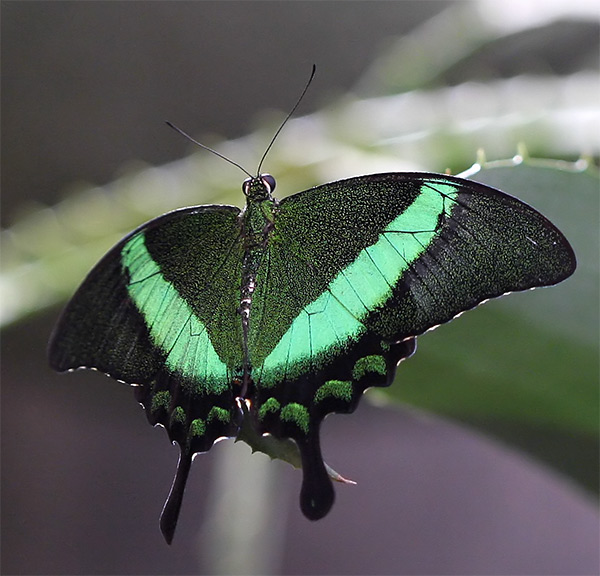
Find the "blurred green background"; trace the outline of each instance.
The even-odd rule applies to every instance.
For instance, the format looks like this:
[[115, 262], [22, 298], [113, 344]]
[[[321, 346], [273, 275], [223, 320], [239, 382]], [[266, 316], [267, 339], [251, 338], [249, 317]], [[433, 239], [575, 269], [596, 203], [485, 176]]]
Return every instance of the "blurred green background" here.
[[[598, 295], [599, 11], [589, 2], [525, 2], [432, 2], [2, 2], [2, 264], [0, 310], [2, 330], [2, 572], [13, 574], [215, 574], [598, 574]], [[318, 73], [296, 118], [288, 124], [266, 162], [282, 196], [328, 180], [379, 171], [418, 170], [463, 172], [478, 159], [484, 167], [469, 174], [533, 204], [567, 234], [579, 258], [577, 274], [557, 287], [514, 295], [488, 304], [419, 339], [419, 352], [399, 368], [396, 383], [389, 390], [369, 392], [354, 416], [332, 416], [322, 428], [324, 455], [329, 464], [359, 485], [336, 487], [337, 503], [329, 516], [317, 524], [306, 521], [298, 510], [299, 472], [227, 441], [196, 458], [173, 547], [163, 544], [157, 521], [177, 459], [163, 432], [150, 429], [130, 390], [94, 373], [55, 375], [46, 367], [45, 344], [61, 306], [94, 263], [120, 236], [143, 221], [179, 206], [216, 202], [241, 204], [241, 174], [224, 162], [198, 150], [163, 125], [168, 119], [253, 171], [274, 130], [301, 91], [314, 61]]]

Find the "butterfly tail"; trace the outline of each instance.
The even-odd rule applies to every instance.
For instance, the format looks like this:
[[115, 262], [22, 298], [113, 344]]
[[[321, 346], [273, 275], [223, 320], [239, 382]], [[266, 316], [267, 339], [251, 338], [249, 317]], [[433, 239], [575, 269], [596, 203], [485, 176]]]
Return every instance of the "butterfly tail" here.
[[306, 517], [311, 520], [318, 520], [324, 517], [330, 510], [334, 502], [335, 496], [334, 489], [321, 455], [319, 439], [318, 426], [305, 438], [295, 438], [301, 453], [303, 473], [303, 479], [300, 497], [301, 510]]
[[186, 451], [181, 450], [180, 456], [175, 477], [172, 486], [160, 517], [160, 530], [169, 546], [172, 542], [180, 511], [184, 492], [192, 461], [192, 454]]

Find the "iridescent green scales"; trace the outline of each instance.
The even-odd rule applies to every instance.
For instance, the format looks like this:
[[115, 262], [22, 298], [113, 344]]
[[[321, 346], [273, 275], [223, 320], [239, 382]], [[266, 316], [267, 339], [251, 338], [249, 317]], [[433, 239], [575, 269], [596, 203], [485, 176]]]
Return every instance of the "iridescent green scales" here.
[[[176, 406], [171, 415], [169, 423], [171, 428], [180, 425], [185, 425], [186, 421], [186, 417], [185, 410], [180, 406]], [[161, 395], [161, 392], [157, 393]], [[153, 402], [154, 398], [153, 396], [152, 400]]]
[[151, 410], [152, 414], [156, 414], [159, 410], [167, 411], [169, 408], [171, 400], [171, 396], [169, 391], [159, 391], [152, 397], [151, 406]]
[[270, 397], [263, 403], [258, 411], [258, 417], [260, 421], [264, 420], [268, 414], [275, 414], [279, 413], [281, 409], [281, 405], [277, 399]]
[[386, 374], [386, 367], [385, 358], [380, 355], [372, 355], [360, 358], [355, 363], [352, 374], [354, 380], [359, 380], [371, 373], [381, 374], [382, 376]]
[[208, 422], [215, 421], [219, 421], [225, 423], [230, 423], [230, 415], [229, 411], [223, 409], [215, 406], [211, 408], [211, 409], [208, 415], [207, 420]]
[[228, 388], [228, 381], [227, 367], [216, 353], [205, 326], [196, 316], [188, 304], [162, 275], [159, 265], [155, 262], [145, 246], [145, 234], [139, 233], [130, 239], [122, 250], [122, 257], [123, 272], [129, 276], [128, 289], [129, 294], [136, 307], [144, 318], [152, 341], [166, 356], [165, 362], [168, 369], [181, 375], [184, 385], [202, 385], [201, 394], [206, 392], [217, 394]]
[[306, 435], [308, 435], [310, 430], [310, 416], [307, 408], [301, 404], [295, 402], [291, 402], [281, 408], [280, 415], [281, 422], [291, 423], [296, 426]]
[[414, 352], [418, 335], [487, 299], [509, 292], [557, 283], [574, 272], [576, 259], [565, 237], [534, 209], [498, 191], [457, 177], [420, 173], [392, 173], [358, 177], [319, 186], [278, 201], [272, 195], [276, 181], [266, 174], [245, 181], [246, 209], [229, 206], [201, 206], [174, 211], [147, 223], [123, 239], [92, 270], [66, 308], [52, 338], [49, 352], [51, 365], [59, 371], [91, 366], [134, 386], [151, 424], [165, 426], [170, 439], [181, 447], [181, 456], [176, 476], [161, 518], [161, 528], [168, 542], [172, 540], [193, 455], [210, 449], [217, 439], [237, 436], [243, 417], [257, 433], [296, 441], [302, 458], [303, 478], [300, 500], [303, 513], [314, 521], [329, 513], [335, 494], [320, 453], [319, 430], [323, 418], [330, 412], [353, 412], [366, 388], [392, 384], [397, 364]]
[[188, 440], [190, 441], [195, 438], [201, 438], [205, 436], [206, 430], [206, 424], [202, 419], [198, 418], [193, 420], [192, 421], [188, 431]]
[[349, 403], [352, 399], [353, 391], [352, 382], [350, 381], [330, 380], [318, 388], [314, 396], [314, 402], [318, 403], [328, 398], [333, 398], [337, 400], [343, 400]]

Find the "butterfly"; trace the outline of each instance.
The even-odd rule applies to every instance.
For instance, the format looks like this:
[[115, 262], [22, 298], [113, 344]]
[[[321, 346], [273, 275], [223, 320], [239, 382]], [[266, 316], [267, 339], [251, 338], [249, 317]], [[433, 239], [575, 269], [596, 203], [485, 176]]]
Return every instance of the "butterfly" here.
[[576, 268], [575, 254], [565, 237], [549, 220], [523, 202], [483, 184], [443, 174], [412, 172], [372, 174], [324, 184], [278, 200], [273, 196], [276, 180], [267, 173], [250, 176], [241, 186], [247, 203], [243, 209], [227, 205], [203, 205], [175, 210], [142, 225], [116, 244], [89, 273], [61, 315], [49, 343], [49, 363], [57, 372], [93, 367], [117, 380], [135, 386], [135, 396], [144, 407], [150, 424], [164, 426], [171, 441], [181, 448], [174, 482], [161, 516], [160, 527], [168, 544], [172, 541], [193, 456], [209, 450], [218, 439], [238, 436], [242, 424], [279, 439], [292, 439], [299, 448], [303, 472], [300, 506], [307, 519], [324, 518], [334, 503], [334, 489], [320, 450], [319, 427], [327, 413], [352, 413], [366, 388], [390, 386], [398, 364], [415, 351], [416, 337], [491, 298], [510, 292], [555, 284], [570, 276]]

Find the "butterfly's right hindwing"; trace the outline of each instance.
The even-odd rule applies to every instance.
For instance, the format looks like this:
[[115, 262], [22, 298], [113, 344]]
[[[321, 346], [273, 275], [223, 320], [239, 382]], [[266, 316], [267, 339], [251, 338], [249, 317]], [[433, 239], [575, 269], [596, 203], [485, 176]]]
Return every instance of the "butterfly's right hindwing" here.
[[128, 384], [140, 385], [135, 395], [145, 408], [150, 423], [164, 425], [172, 441], [177, 442], [186, 456], [209, 449], [217, 438], [236, 435], [238, 427], [237, 410], [231, 383], [240, 375], [242, 365], [241, 322], [238, 312], [241, 276], [242, 249], [237, 208], [229, 206], [204, 206], [176, 211], [151, 221], [123, 239], [92, 270], [65, 309], [50, 342], [49, 354], [51, 367], [61, 371], [83, 367], [97, 369]]
[[172, 442], [179, 444], [181, 455], [175, 480], [161, 516], [161, 529], [169, 544], [172, 539], [193, 454], [209, 450], [217, 438], [235, 436], [239, 428], [239, 411], [235, 402], [234, 382], [239, 381], [243, 363], [242, 330], [239, 308], [243, 252], [238, 208], [230, 206], [202, 206], [175, 211], [155, 219], [124, 238], [92, 270], [67, 306], [51, 338], [49, 356], [51, 366], [60, 371], [82, 367], [95, 368], [126, 383], [138, 385], [135, 396], [143, 405], [150, 423], [164, 426]]

